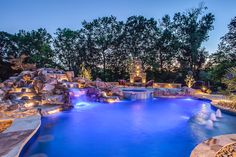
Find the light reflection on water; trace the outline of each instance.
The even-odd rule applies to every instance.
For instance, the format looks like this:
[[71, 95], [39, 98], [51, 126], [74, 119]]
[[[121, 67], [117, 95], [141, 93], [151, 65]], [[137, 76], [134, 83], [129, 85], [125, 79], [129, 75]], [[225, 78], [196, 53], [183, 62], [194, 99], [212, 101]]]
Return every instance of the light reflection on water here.
[[112, 104], [88, 102], [73, 99], [75, 106], [73, 110], [60, 113], [44, 118], [40, 130], [40, 136], [44, 138], [44, 135], [53, 135], [53, 140], [49, 140], [44, 142], [35, 141], [24, 155], [26, 157], [33, 155], [42, 153], [51, 156], [63, 157], [71, 156], [92, 157], [96, 156], [103, 157], [112, 157], [116, 156], [123, 157], [150, 157], [154, 156], [163, 157], [167, 157], [171, 156], [178, 157], [188, 157], [196, 144], [210, 137], [222, 134], [236, 132], [236, 117], [224, 114], [223, 117], [214, 123], [214, 127], [210, 129], [206, 127], [205, 123], [209, 118], [209, 114], [216, 111], [211, 109], [209, 102], [190, 99], [170, 99], [158, 98], [158, 99], [142, 101], [125, 101]]

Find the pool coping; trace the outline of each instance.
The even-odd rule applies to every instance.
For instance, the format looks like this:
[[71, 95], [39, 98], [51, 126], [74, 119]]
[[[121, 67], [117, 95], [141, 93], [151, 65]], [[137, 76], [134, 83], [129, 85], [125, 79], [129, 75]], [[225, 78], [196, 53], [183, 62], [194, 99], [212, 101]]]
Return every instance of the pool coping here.
[[[38, 114], [34, 116], [31, 116], [22, 118], [18, 118], [14, 120], [11, 126], [5, 130], [2, 134], [3, 136], [7, 134], [14, 133], [16, 133], [21, 134], [26, 132], [30, 132], [30, 134], [28, 136], [21, 139], [20, 138], [20, 142], [13, 145], [11, 149], [6, 153], [2, 156], [5, 157], [19, 157], [20, 154], [25, 146], [30, 140], [37, 132], [41, 125], [41, 116]], [[11, 143], [6, 142], [6, 145], [11, 145]], [[24, 124], [24, 126], [20, 126], [23, 124]], [[25, 127], [26, 125], [26, 129]]]
[[[22, 118], [10, 118], [6, 119], [9, 120], [9, 119], [13, 121], [11, 126], [5, 130], [1, 133], [0, 133], [4, 138], [4, 135], [7, 136], [7, 134], [23, 134], [27, 132], [31, 132], [30, 133], [27, 137], [20, 139], [20, 142], [16, 144], [13, 144], [13, 146], [8, 152], [3, 155], [3, 157], [20, 157], [22, 153], [27, 145], [36, 134], [38, 132], [41, 125], [41, 116], [38, 112], [36, 115], [24, 117]], [[43, 109], [43, 115], [48, 115], [56, 113], [61, 111], [64, 109], [60, 106], [54, 106], [54, 107]], [[20, 126], [18, 125], [22, 123], [26, 125], [27, 126]], [[3, 120], [7, 120], [5, 119], [0, 119]], [[7, 144], [10, 145], [10, 143]], [[32, 121], [29, 120], [31, 119]]]
[[225, 113], [230, 114], [236, 116], [236, 111], [229, 108], [226, 108], [222, 106], [217, 104], [218, 103], [213, 103], [212, 101], [211, 106], [212, 106], [223, 111]]
[[223, 135], [215, 136], [204, 141], [197, 145], [192, 151], [190, 157], [215, 157], [218, 152], [222, 149], [228, 145], [236, 142], [236, 134], [225, 134]]
[[38, 131], [41, 125], [41, 119], [39, 124], [34, 130], [24, 141], [21, 145], [21, 146], [16, 156], [17, 157], [19, 157], [22, 151], [26, 145]]

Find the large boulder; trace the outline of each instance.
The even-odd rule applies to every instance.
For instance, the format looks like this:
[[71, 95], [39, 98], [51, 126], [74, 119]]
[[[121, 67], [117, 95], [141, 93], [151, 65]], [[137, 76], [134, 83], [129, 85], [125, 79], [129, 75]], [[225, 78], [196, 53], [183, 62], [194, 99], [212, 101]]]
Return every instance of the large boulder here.
[[3, 111], [7, 109], [8, 105], [7, 106], [6, 102], [2, 101], [0, 101], [0, 111]]
[[54, 78], [50, 78], [52, 79], [47, 80], [47, 84], [55, 85], [58, 84], [58, 80]]
[[37, 73], [37, 71], [22, 71], [19, 76], [22, 77], [25, 81], [29, 81], [35, 77]]
[[49, 83], [45, 84], [44, 83], [42, 90], [44, 92], [51, 92], [55, 89], [55, 85], [51, 84], [47, 84]]
[[43, 77], [46, 82], [51, 79], [56, 79], [56, 75], [55, 74], [47, 73], [43, 75]]
[[3, 82], [4, 84], [4, 86], [10, 87], [14, 87], [13, 86], [15, 82], [14, 80], [9, 80], [11, 79], [7, 80]]
[[78, 83], [83, 84], [84, 84], [88, 81], [87, 80], [81, 77], [78, 77], [77, 79]]
[[3, 88], [5, 86], [4, 83], [0, 83], [0, 88]]
[[27, 86], [27, 82], [23, 79], [21, 79], [15, 83], [15, 86], [18, 87], [23, 87]]
[[34, 79], [33, 86], [33, 87], [36, 93], [42, 92], [40, 91], [43, 89], [44, 85], [42, 81], [43, 80], [36, 79], [35, 81]]
[[10, 81], [15, 82], [19, 80], [21, 78], [17, 76], [13, 76], [11, 77], [7, 80], [12, 80]]
[[33, 100], [28, 100], [24, 101], [23, 106], [22, 104], [23, 108], [22, 106], [21, 109], [24, 108], [31, 108], [38, 105], [39, 103], [39, 101], [37, 100], [31, 99]]
[[90, 87], [89, 89], [88, 87], [86, 94], [89, 96], [94, 96], [98, 97], [102, 95], [101, 91], [102, 92], [100, 89], [94, 87]]
[[67, 71], [66, 74], [67, 77], [70, 82], [72, 82], [72, 81], [74, 77], [74, 72], [72, 71]]
[[5, 96], [6, 92], [4, 90], [0, 89], [0, 98]]
[[23, 77], [22, 77], [25, 82], [30, 82], [31, 80], [31, 75], [29, 74], [24, 74]]
[[183, 91], [184, 91], [185, 95], [194, 95], [195, 91], [195, 90], [191, 88], [184, 86], [186, 87], [182, 87]]
[[36, 71], [22, 71], [20, 74], [21, 76], [28, 75], [31, 77], [35, 77], [34, 76], [36, 73]]
[[111, 89], [113, 86], [109, 83], [99, 81], [95, 81], [96, 87], [100, 89]]
[[156, 88], [153, 93], [154, 98], [155, 97], [162, 96], [164, 95], [164, 90], [163, 90], [160, 88]]
[[12, 111], [20, 109], [19, 108], [19, 104], [13, 104], [7, 107], [7, 111]]
[[122, 90], [116, 87], [113, 87], [111, 90], [112, 95], [115, 96], [123, 97], [123, 93]]
[[65, 99], [64, 95], [45, 95], [42, 101], [42, 104], [51, 104], [55, 105], [55, 104], [59, 105], [63, 105], [65, 103]]

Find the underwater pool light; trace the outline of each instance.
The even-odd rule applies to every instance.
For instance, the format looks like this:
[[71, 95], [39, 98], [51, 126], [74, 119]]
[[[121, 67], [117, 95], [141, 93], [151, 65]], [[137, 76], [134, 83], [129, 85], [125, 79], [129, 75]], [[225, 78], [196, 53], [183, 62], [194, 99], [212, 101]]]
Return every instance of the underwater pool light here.
[[185, 98], [184, 100], [190, 101], [194, 100], [191, 98]]
[[79, 108], [84, 107], [91, 106], [91, 104], [87, 102], [78, 102], [75, 104], [75, 108]]

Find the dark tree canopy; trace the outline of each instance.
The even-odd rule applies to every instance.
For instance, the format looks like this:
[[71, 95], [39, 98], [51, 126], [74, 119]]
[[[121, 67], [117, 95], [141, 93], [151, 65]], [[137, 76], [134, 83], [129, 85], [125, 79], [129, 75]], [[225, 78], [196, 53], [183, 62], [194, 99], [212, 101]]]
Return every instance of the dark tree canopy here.
[[210, 75], [211, 79], [213, 79], [219, 84], [222, 80], [223, 77], [226, 73], [227, 71], [225, 70], [236, 66], [236, 17], [234, 17], [231, 21], [228, 26], [228, 32], [221, 38], [221, 42], [219, 43], [217, 52], [212, 54], [210, 57], [209, 67]]
[[[49, 34], [46, 30], [41, 28], [37, 30], [29, 31], [20, 30], [17, 34], [10, 34], [6, 32], [0, 32], [0, 56], [1, 62], [7, 62], [10, 56], [18, 57], [23, 54], [30, 56], [27, 62], [32, 63], [36, 63], [38, 67], [59, 67], [68, 70], [73, 70], [77, 74], [81, 74], [81, 64], [91, 70], [93, 79], [100, 78], [107, 81], [116, 81], [119, 79], [129, 79], [129, 67], [132, 60], [137, 58], [142, 60], [143, 65], [149, 79], [153, 79], [160, 82], [183, 82], [185, 74], [190, 70], [193, 71], [195, 77], [200, 79], [200, 72], [206, 70], [206, 74], [209, 68], [206, 64], [208, 57], [208, 53], [202, 45], [208, 38], [208, 34], [213, 28], [214, 16], [210, 13], [206, 13], [206, 8], [202, 6], [198, 8], [193, 9], [180, 13], [176, 13], [173, 17], [166, 15], [157, 21], [153, 18], [147, 18], [143, 16], [131, 16], [125, 21], [118, 21], [115, 16], [102, 17], [89, 21], [84, 21], [81, 28], [77, 30], [72, 30], [68, 28], [59, 28], [53, 36]], [[236, 45], [233, 42], [235, 30], [233, 26], [235, 25], [235, 18], [229, 26], [230, 31], [222, 40], [224, 50], [224, 55], [227, 56], [225, 50], [227, 47], [228, 52], [234, 59], [235, 49], [229, 49]]]
[[201, 7], [194, 9], [184, 13], [176, 13], [174, 16], [174, 24], [177, 29], [176, 31], [177, 37], [180, 43], [179, 51], [178, 56], [177, 58], [181, 66], [181, 69], [188, 69], [194, 72], [194, 73], [198, 73], [202, 67], [205, 62], [206, 57], [208, 56], [207, 51], [206, 51], [201, 47], [203, 42], [207, 40], [209, 31], [213, 29], [214, 15], [210, 13], [206, 14], [203, 15], [203, 11], [207, 8]]

